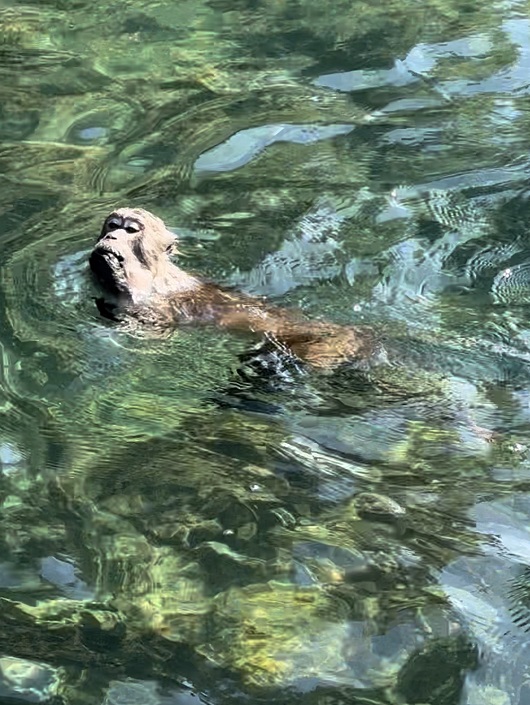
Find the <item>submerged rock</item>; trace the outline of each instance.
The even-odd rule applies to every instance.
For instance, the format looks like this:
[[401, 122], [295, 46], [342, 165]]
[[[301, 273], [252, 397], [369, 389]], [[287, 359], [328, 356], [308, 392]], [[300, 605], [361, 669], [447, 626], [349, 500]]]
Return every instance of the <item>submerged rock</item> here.
[[405, 515], [405, 509], [397, 502], [389, 497], [379, 494], [371, 492], [363, 492], [356, 495], [353, 501], [353, 505], [355, 508], [359, 517], [365, 519], [392, 523], [401, 520]]
[[156, 683], [152, 681], [140, 681], [129, 679], [122, 681], [112, 681], [107, 692], [103, 705], [158, 705], [162, 702], [160, 697], [158, 696]]
[[462, 638], [447, 638], [432, 641], [423, 649], [413, 654], [400, 671], [397, 684], [397, 692], [409, 703], [440, 705], [449, 705], [459, 701], [463, 688], [466, 671], [475, 669], [478, 665], [478, 655], [476, 649]]
[[45, 664], [4, 655], [0, 660], [0, 699], [15, 699], [27, 702], [34, 702], [38, 703], [46, 701], [56, 693], [59, 682], [59, 675], [58, 671]]
[[214, 601], [216, 609], [213, 619], [217, 628], [209, 640], [196, 649], [217, 665], [238, 671], [249, 685], [274, 686], [292, 684], [307, 678], [322, 679], [346, 668], [342, 650], [348, 638], [347, 608], [342, 602], [315, 588], [299, 588], [292, 585], [270, 582], [266, 584], [231, 589], [217, 596]]

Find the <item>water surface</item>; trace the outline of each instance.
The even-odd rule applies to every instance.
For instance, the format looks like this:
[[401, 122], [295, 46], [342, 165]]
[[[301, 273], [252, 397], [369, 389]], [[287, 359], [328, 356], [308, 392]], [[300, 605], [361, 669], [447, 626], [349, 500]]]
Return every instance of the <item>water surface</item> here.
[[[256, 703], [352, 704], [524, 705], [530, 701], [528, 635], [530, 620], [530, 413], [530, 250], [527, 236], [530, 211], [530, 27], [528, 2], [495, 2], [476, 7], [459, 0], [374, 2], [141, 0], [17, 2], [0, 2], [0, 206], [2, 210], [0, 292], [0, 525], [0, 697], [7, 702], [168, 705]], [[107, 212], [122, 204], [153, 209], [181, 237], [182, 265], [216, 280], [343, 324], [370, 324], [381, 334], [393, 363], [366, 371], [343, 368], [330, 376], [304, 372], [287, 381], [241, 380], [236, 368], [250, 340], [210, 329], [186, 329], [161, 339], [120, 330], [98, 315], [86, 257]]]

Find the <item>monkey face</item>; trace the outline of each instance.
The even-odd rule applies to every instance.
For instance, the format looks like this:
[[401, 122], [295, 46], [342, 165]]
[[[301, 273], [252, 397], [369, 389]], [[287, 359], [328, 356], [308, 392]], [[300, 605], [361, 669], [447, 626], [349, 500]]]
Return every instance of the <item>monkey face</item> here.
[[106, 218], [100, 235], [89, 259], [91, 269], [104, 289], [115, 296], [129, 298], [134, 302], [144, 300], [157, 288], [157, 284], [163, 284], [167, 270], [171, 265], [169, 255], [175, 244], [175, 236], [166, 229], [162, 220], [145, 210], [139, 209], [122, 208], [115, 211]]

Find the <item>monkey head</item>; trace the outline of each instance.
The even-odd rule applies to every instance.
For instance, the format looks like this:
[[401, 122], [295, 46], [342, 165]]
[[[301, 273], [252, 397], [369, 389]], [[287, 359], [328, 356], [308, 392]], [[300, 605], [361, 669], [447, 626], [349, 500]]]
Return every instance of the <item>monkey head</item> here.
[[166, 227], [162, 220], [144, 209], [122, 208], [110, 214], [104, 222], [101, 233], [90, 256], [90, 268], [103, 288], [117, 299], [125, 299], [136, 303], [146, 299], [154, 293], [162, 292], [173, 267], [169, 257], [176, 243], [176, 238]]

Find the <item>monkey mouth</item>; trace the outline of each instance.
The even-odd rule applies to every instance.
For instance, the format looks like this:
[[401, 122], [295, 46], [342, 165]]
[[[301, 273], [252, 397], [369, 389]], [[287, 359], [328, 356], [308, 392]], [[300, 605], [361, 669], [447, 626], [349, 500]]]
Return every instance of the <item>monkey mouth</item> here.
[[90, 254], [89, 264], [92, 271], [103, 287], [112, 292], [122, 291], [126, 286], [126, 279], [123, 264], [125, 257], [117, 251], [110, 248], [102, 247], [98, 247]]
[[92, 256], [98, 257], [102, 257], [106, 261], [112, 266], [121, 265], [125, 258], [120, 252], [115, 249], [111, 247], [106, 247], [100, 245], [93, 250]]

